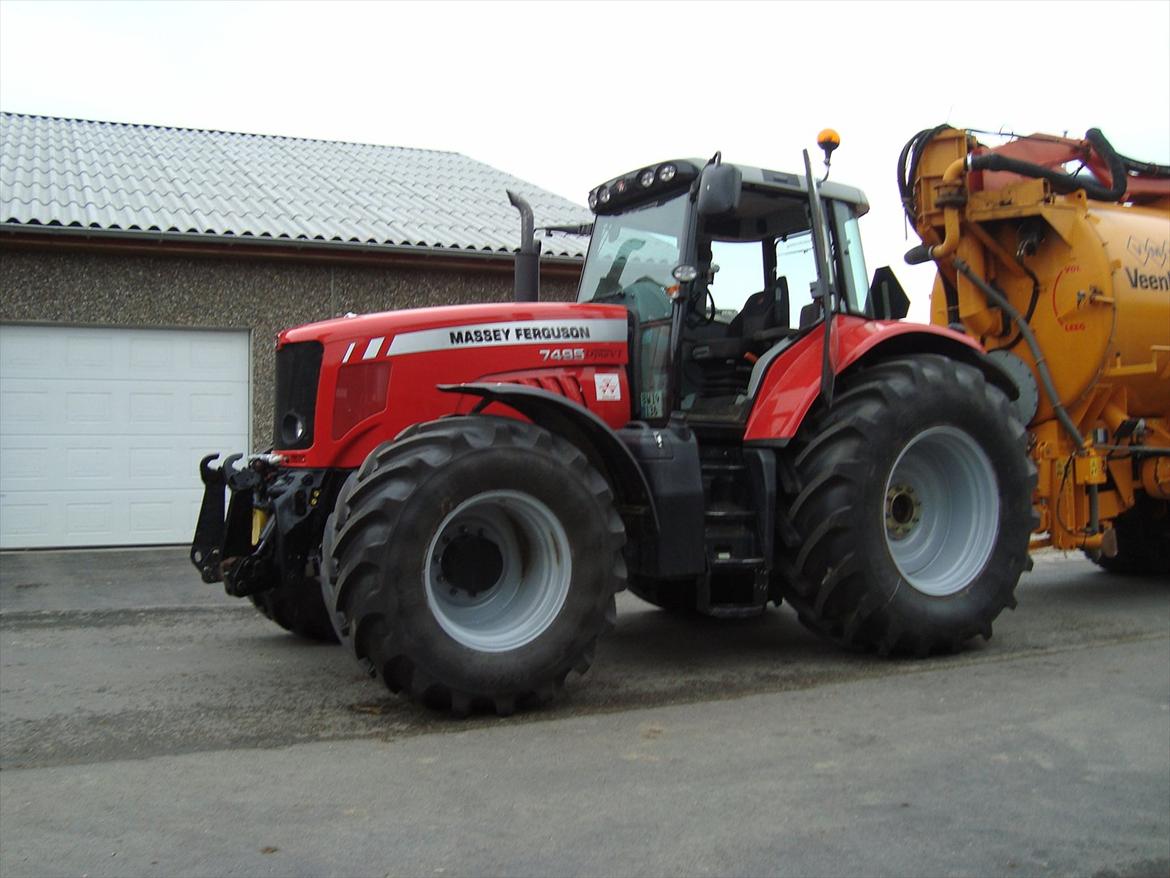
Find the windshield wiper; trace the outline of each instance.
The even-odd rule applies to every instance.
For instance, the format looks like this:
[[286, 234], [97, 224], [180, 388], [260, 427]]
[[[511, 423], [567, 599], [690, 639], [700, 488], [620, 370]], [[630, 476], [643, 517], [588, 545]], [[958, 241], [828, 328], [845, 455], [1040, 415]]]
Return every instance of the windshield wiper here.
[[544, 231], [546, 237], [551, 237], [552, 233], [557, 232], [568, 234], [587, 236], [591, 236], [593, 229], [593, 222], [588, 223], [568, 225], [554, 225], [538, 227], [533, 231]]

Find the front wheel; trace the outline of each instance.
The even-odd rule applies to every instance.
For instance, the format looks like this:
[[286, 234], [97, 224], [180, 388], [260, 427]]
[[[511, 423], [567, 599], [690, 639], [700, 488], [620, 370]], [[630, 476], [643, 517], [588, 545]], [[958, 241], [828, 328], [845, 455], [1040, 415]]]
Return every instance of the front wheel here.
[[267, 618], [286, 630], [303, 638], [324, 642], [337, 642], [337, 636], [317, 583], [312, 580], [300, 580], [293, 584], [283, 584], [272, 589], [249, 596], [254, 607]]
[[458, 715], [485, 708], [505, 714], [526, 703], [543, 703], [554, 696], [570, 670], [586, 671], [592, 660], [597, 637], [615, 621], [614, 593], [625, 586], [624, 529], [607, 482], [575, 446], [534, 425], [497, 417], [452, 417], [414, 427], [396, 441], [377, 447], [343, 488], [326, 528], [324, 592], [344, 641], [391, 690]]
[[1026, 563], [1033, 518], [1031, 498], [1037, 474], [1028, 456], [1024, 429], [1013, 415], [1008, 399], [973, 367], [933, 354], [882, 362], [846, 377], [832, 409], [815, 411], [797, 437], [794, 463], [801, 490], [789, 500], [788, 515], [801, 544], [792, 547], [782, 565], [784, 595], [807, 626], [847, 646], [918, 655], [955, 651], [974, 636], [990, 637], [992, 623], [1005, 607], [1015, 607], [1013, 592]]

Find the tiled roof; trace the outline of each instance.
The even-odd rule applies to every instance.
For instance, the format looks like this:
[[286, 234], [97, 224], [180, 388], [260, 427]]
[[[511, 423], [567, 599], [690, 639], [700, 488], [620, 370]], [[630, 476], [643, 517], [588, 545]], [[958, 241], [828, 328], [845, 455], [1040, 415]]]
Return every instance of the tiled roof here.
[[[221, 235], [264, 242], [274, 239], [347, 243], [360, 246], [511, 253], [518, 249], [520, 234], [519, 214], [509, 203], [504, 189], [512, 189], [531, 203], [537, 226], [585, 223], [591, 219], [588, 209], [457, 153], [419, 149], [0, 113], [0, 228], [38, 225], [204, 237]], [[587, 240], [559, 234], [540, 238], [546, 256], [582, 257]]]

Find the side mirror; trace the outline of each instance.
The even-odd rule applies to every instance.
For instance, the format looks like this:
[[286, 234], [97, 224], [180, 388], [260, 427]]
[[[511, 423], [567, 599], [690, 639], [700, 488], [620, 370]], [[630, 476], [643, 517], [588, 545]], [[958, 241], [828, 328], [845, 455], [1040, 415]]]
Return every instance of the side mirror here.
[[697, 206], [698, 213], [703, 216], [724, 214], [734, 210], [738, 205], [742, 189], [742, 174], [738, 168], [733, 165], [721, 164], [711, 164], [704, 168], [699, 179]]
[[881, 320], [900, 320], [907, 315], [910, 303], [907, 295], [889, 266], [883, 266], [875, 270], [869, 293], [869, 300], [874, 318]]

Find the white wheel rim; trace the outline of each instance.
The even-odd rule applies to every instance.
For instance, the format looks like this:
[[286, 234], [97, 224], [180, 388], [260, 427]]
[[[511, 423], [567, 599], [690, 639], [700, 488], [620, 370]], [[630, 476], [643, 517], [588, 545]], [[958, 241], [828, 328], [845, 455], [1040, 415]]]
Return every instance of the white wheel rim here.
[[[496, 653], [516, 649], [535, 640], [554, 622], [568, 595], [572, 570], [571, 552], [568, 537], [557, 516], [542, 502], [523, 492], [501, 490], [482, 493], [465, 501], [443, 519], [427, 549], [424, 564], [424, 580], [428, 606], [441, 628], [459, 643], [477, 651]], [[462, 546], [468, 547], [464, 553], [483, 562], [455, 564], [452, 560]]]
[[991, 555], [998, 535], [1000, 504], [996, 474], [986, 453], [970, 435], [955, 427], [944, 426], [927, 429], [912, 439], [899, 455], [886, 482], [881, 521], [889, 553], [903, 578], [919, 592], [934, 597], [946, 597], [961, 591], [978, 578]]

